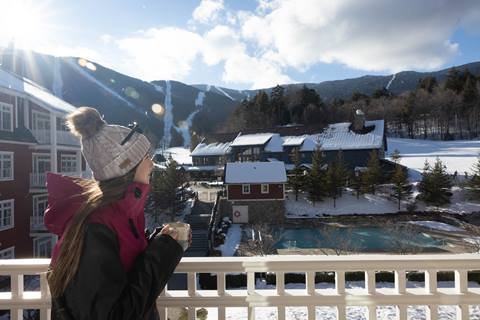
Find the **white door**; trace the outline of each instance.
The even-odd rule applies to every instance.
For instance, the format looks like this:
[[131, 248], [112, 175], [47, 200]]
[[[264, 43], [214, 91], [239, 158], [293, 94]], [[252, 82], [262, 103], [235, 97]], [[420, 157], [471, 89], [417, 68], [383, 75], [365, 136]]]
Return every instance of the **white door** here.
[[232, 206], [232, 217], [233, 223], [247, 223], [249, 222], [248, 215], [248, 206]]

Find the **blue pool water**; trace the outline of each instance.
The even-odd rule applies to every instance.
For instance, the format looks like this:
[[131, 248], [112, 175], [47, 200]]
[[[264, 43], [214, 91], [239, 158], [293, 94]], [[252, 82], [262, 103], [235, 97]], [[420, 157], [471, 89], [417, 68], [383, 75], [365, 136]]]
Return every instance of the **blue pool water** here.
[[445, 244], [444, 240], [433, 237], [419, 230], [409, 229], [407, 234], [399, 234], [398, 231], [393, 232], [389, 228], [373, 227], [340, 227], [330, 229], [326, 232], [319, 228], [293, 228], [277, 229], [275, 232], [275, 237], [280, 239], [276, 246], [277, 249], [291, 248], [340, 248], [345, 249], [349, 247], [356, 249], [352, 251], [375, 252], [386, 252], [398, 250], [399, 247], [406, 248], [422, 248], [422, 251], [434, 251]]

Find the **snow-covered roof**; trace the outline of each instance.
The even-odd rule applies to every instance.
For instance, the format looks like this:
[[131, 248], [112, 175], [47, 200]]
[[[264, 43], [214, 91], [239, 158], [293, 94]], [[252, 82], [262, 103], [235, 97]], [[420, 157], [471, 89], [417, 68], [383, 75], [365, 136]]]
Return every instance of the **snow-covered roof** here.
[[231, 146], [246, 146], [263, 145], [267, 143], [272, 137], [275, 134], [271, 133], [256, 133], [258, 134], [253, 134], [241, 135], [237, 136], [233, 142], [232, 141]]
[[208, 165], [206, 166], [184, 166], [184, 169], [187, 171], [193, 172], [194, 171], [220, 171], [224, 169], [224, 166]]
[[202, 143], [198, 144], [191, 154], [193, 156], [212, 156], [216, 155], [221, 156], [230, 153], [231, 148], [230, 147], [231, 142], [226, 142], [228, 143], [214, 143], [208, 144]]
[[54, 112], [69, 113], [77, 110], [74, 106], [57, 97], [45, 89], [35, 84], [28, 79], [22, 78], [7, 71], [0, 69], [0, 88], [3, 87], [9, 90], [15, 91], [29, 97], [35, 102], [48, 109]]
[[162, 149], [158, 149], [154, 152], [157, 154], [161, 154], [167, 159], [171, 156], [175, 162], [176, 161], [179, 165], [190, 164], [192, 164], [192, 159], [190, 155], [190, 150], [186, 148], [178, 147], [172, 147], [164, 150]]
[[265, 151], [270, 152], [283, 152], [283, 145], [282, 147], [283, 141], [279, 134], [273, 134], [272, 136], [265, 147]]
[[314, 140], [311, 136], [305, 135], [301, 135], [303, 136], [286, 136], [282, 137], [283, 141], [283, 146], [286, 147], [296, 147], [300, 146], [300, 151], [314, 151], [317, 146], [316, 142]]
[[384, 127], [384, 120], [376, 120], [372, 121], [365, 121], [365, 127], [374, 126], [374, 129], [370, 132], [363, 134], [356, 133], [350, 130], [350, 122], [331, 124], [322, 133], [309, 136], [315, 141], [318, 141], [321, 145], [321, 150], [333, 150], [372, 149], [379, 148], [383, 145]]
[[287, 180], [284, 162], [279, 161], [274, 162], [243, 162], [227, 163], [225, 171], [225, 183], [235, 184], [246, 183], [285, 183]]

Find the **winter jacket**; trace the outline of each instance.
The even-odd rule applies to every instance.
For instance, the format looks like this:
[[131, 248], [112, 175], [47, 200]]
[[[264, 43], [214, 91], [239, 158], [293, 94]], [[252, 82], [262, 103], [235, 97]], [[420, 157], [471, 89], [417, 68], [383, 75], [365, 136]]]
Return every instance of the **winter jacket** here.
[[[141, 183], [132, 183], [128, 187], [124, 197], [115, 203], [93, 212], [86, 226], [83, 249], [77, 272], [62, 296], [52, 300], [52, 320], [73, 319], [77, 320], [132, 319], [156, 319], [155, 302], [182, 257], [183, 251], [180, 245], [168, 235], [158, 235], [148, 242], [143, 232], [145, 224], [143, 210], [149, 190], [149, 186]], [[48, 207], [45, 213], [45, 224], [50, 231], [58, 236], [59, 240], [53, 250], [51, 267], [55, 269], [55, 264], [63, 239], [64, 232], [70, 221], [82, 204], [81, 189], [71, 178], [54, 174], [47, 174]]]

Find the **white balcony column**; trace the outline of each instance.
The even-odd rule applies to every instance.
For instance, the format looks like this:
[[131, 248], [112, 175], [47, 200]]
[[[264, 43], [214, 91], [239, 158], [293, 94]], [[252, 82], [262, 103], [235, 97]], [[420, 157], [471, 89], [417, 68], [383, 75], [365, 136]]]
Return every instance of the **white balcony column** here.
[[58, 168], [57, 163], [58, 162], [57, 155], [57, 125], [56, 116], [54, 113], [50, 113], [50, 139], [51, 167], [51, 171], [56, 173], [58, 172]]
[[433, 294], [437, 292], [437, 270], [425, 270], [425, 289], [427, 293]]
[[466, 270], [455, 270], [454, 274], [455, 276], [455, 288], [457, 293], [459, 294], [463, 294], [467, 293], [468, 289], [468, 271]]
[[405, 294], [406, 290], [406, 274], [405, 270], [395, 270], [395, 287], [397, 294]]
[[365, 288], [368, 294], [375, 294], [376, 288], [376, 282], [375, 275], [375, 271], [371, 270], [367, 270], [369, 271], [365, 271]]
[[377, 319], [376, 314], [376, 306], [374, 305], [370, 305], [366, 308], [368, 309], [367, 314], [367, 319], [370, 320], [375, 320]]
[[470, 319], [469, 310], [469, 305], [467, 304], [456, 305], [456, 318], [457, 320]]
[[428, 305], [426, 309], [426, 319], [429, 320], [437, 320], [438, 318], [438, 306], [436, 305]]
[[24, 124], [25, 128], [30, 129], [29, 112], [29, 101], [26, 97], [24, 100], [24, 109], [23, 107], [24, 113]]
[[407, 305], [399, 305], [396, 307], [396, 311], [397, 319], [400, 320], [407, 320]]
[[345, 294], [345, 272], [343, 271], [336, 271], [335, 274], [335, 280], [336, 292], [338, 295], [342, 295]]

